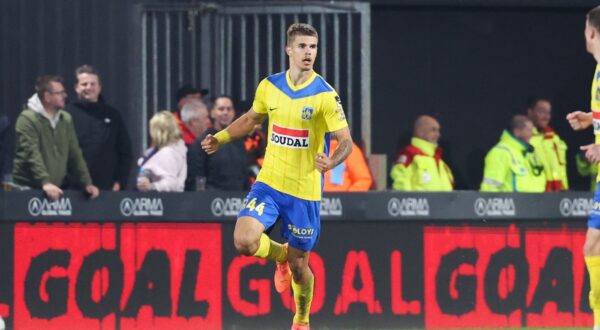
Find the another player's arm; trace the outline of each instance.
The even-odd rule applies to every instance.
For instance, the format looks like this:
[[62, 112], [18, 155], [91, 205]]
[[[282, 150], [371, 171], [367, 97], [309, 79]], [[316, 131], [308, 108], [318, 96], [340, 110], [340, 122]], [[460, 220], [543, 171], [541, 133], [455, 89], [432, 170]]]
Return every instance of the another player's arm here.
[[592, 112], [575, 111], [568, 114], [566, 118], [570, 125], [574, 130], [582, 130], [588, 128], [593, 122], [593, 117]]
[[214, 135], [208, 134], [201, 143], [202, 148], [208, 155], [212, 154], [218, 150], [219, 146], [233, 140], [246, 136], [253, 128], [257, 124], [261, 124], [267, 116], [266, 114], [262, 114], [255, 112], [252, 108], [237, 119], [227, 127]]
[[[570, 125], [574, 130], [582, 130], [587, 128], [593, 124], [593, 115], [591, 111], [587, 113], [580, 111], [576, 111], [568, 114], [566, 118]], [[580, 149], [585, 152], [585, 155], [588, 160], [593, 163], [600, 163], [600, 144], [588, 144], [590, 145], [581, 146]]]
[[349, 156], [352, 151], [352, 138], [348, 127], [344, 127], [334, 132], [338, 141], [338, 146], [336, 150], [331, 157], [327, 157], [324, 153], [317, 154], [316, 163], [316, 167], [320, 172], [324, 173], [334, 168], [345, 160]]

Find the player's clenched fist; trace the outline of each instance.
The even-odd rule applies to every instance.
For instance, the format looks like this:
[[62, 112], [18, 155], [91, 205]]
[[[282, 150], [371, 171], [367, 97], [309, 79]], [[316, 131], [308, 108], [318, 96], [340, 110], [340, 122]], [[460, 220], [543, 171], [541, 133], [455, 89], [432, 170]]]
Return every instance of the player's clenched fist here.
[[202, 149], [208, 154], [212, 154], [217, 151], [219, 147], [219, 142], [213, 135], [209, 134], [202, 140], [201, 145]]
[[585, 129], [591, 125], [593, 120], [591, 112], [574, 111], [574, 112], [569, 113], [566, 117], [566, 118], [570, 125], [574, 130], [580, 130]]
[[318, 153], [316, 157], [316, 169], [322, 173], [326, 172], [334, 167], [334, 164], [332, 160], [327, 156], [323, 153]]

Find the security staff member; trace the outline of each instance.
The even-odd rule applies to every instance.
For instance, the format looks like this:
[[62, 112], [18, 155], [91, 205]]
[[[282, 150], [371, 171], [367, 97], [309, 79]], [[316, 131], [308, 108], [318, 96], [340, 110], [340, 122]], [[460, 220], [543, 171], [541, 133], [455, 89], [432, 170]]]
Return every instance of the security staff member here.
[[440, 137], [440, 125], [437, 120], [430, 116], [424, 115], [418, 118], [415, 122], [413, 137], [410, 144], [402, 150], [397, 158], [396, 163], [392, 168], [390, 175], [393, 181], [393, 189], [403, 191], [452, 191], [454, 186], [454, 181], [452, 172], [448, 166], [442, 159], [442, 150], [438, 145], [438, 141]]
[[529, 118], [523, 115], [515, 115], [512, 119], [510, 125], [510, 130], [504, 130], [498, 143], [487, 154], [485, 160], [484, 176], [480, 188], [481, 191], [488, 192], [544, 192], [546, 187], [546, 178], [543, 167], [537, 158], [533, 147], [528, 143], [533, 135], [533, 123]]

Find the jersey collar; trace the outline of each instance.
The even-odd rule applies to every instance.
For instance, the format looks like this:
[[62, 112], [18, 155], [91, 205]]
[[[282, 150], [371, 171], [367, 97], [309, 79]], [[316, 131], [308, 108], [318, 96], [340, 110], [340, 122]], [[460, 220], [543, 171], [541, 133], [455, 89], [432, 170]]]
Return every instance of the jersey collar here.
[[303, 83], [297, 86], [292, 83], [290, 77], [290, 71], [288, 70], [285, 75], [286, 75], [286, 81], [288, 85], [293, 91], [297, 91], [302, 89], [306, 87], [312, 83], [317, 76], [317, 72], [313, 71], [310, 77]]

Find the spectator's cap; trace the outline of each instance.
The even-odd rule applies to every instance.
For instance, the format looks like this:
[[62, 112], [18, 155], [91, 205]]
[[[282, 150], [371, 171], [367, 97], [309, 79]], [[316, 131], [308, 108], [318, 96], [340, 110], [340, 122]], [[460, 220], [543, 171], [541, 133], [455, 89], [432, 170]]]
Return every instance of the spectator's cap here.
[[186, 84], [184, 85], [178, 89], [176, 93], [177, 101], [179, 101], [189, 95], [194, 94], [200, 94], [204, 96], [210, 93], [208, 89], [199, 89], [195, 87], [194, 87], [190, 84]]

